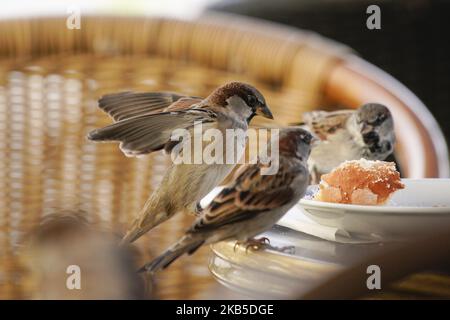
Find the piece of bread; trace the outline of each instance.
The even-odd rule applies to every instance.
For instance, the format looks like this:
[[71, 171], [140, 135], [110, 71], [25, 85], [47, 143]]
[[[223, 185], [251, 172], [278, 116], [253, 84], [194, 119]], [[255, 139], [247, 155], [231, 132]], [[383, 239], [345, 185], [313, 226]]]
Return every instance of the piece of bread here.
[[391, 162], [377, 161], [372, 161], [364, 159], [359, 160], [347, 161], [343, 163], [328, 174], [322, 175], [319, 187], [319, 191], [314, 198], [316, 200], [328, 202], [352, 204], [365, 205], [377, 205], [384, 204], [389, 198], [392, 193], [399, 189], [405, 188], [400, 179], [400, 175], [396, 168], [395, 163]]

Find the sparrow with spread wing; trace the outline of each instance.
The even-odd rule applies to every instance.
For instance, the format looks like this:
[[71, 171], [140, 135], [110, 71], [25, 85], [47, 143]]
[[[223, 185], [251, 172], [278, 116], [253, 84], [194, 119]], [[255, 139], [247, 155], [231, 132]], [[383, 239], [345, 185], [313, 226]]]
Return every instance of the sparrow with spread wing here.
[[394, 125], [392, 116], [388, 108], [383, 105], [375, 103], [370, 103], [362, 106], [356, 110], [343, 110], [331, 112], [321, 111], [315, 111], [303, 114], [303, 127], [315, 134], [321, 141], [313, 147], [308, 163], [312, 178], [312, 183], [319, 183], [321, 175], [329, 172], [343, 162], [347, 160], [359, 160], [361, 157], [369, 160], [385, 160], [393, 151], [395, 140]]
[[192, 254], [202, 245], [209, 244], [228, 239], [235, 239], [239, 241], [248, 241], [252, 244], [264, 239], [251, 239], [257, 235], [273, 226], [291, 207], [295, 205], [304, 194], [309, 183], [309, 175], [307, 167], [307, 160], [310, 153], [313, 136], [305, 130], [297, 127], [281, 129], [279, 137], [279, 157], [271, 161], [279, 161], [277, 174], [271, 175], [261, 175], [261, 170], [265, 165], [261, 163], [243, 165], [236, 173], [234, 180], [223, 188], [211, 203], [205, 207], [194, 223], [181, 239], [155, 260], [144, 266], [141, 270], [153, 273], [166, 267], [184, 253]]
[[[94, 130], [89, 133], [88, 138], [94, 141], [119, 141], [121, 150], [128, 156], [137, 156], [163, 149], [169, 154], [181, 141], [175, 141], [171, 138], [176, 129], [186, 129], [193, 141], [194, 135], [203, 134], [207, 129], [214, 128], [222, 132], [225, 148], [233, 148], [233, 150], [224, 149], [224, 153], [233, 152], [244, 152], [246, 138], [238, 135], [232, 143], [226, 140], [227, 129], [240, 129], [246, 131], [251, 120], [256, 115], [261, 115], [267, 118], [274, 119], [262, 94], [250, 85], [238, 82], [230, 82], [216, 89], [205, 99], [184, 96], [172, 93], [122, 93], [106, 95], [99, 100], [99, 107], [110, 115], [116, 122], [106, 127]], [[237, 154], [235, 163], [194, 163], [173, 163], [164, 176], [159, 186], [151, 195], [123, 239], [122, 244], [132, 242], [150, 230], [179, 212], [195, 212], [198, 207], [197, 202], [222, 181], [231, 170], [243, 154]], [[194, 148], [193, 153], [197, 152], [202, 160], [203, 148]], [[200, 133], [194, 127], [198, 123], [202, 124]], [[242, 147], [237, 149], [236, 144]]]

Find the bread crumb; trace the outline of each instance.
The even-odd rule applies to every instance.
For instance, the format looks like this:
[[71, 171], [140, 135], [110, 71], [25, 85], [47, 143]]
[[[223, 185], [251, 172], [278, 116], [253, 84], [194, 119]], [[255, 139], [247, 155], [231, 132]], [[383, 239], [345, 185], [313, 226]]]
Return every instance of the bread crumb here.
[[319, 191], [315, 198], [317, 200], [329, 202], [369, 205], [379, 205], [385, 203], [394, 191], [405, 188], [400, 179], [400, 175], [396, 168], [395, 163], [382, 161], [372, 161], [364, 159], [356, 160], [346, 161], [329, 173], [322, 176]]

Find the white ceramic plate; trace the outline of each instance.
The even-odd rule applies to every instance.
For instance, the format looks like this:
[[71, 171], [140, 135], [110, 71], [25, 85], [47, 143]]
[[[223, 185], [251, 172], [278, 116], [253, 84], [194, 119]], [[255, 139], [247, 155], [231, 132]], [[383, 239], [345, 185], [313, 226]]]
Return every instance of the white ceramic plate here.
[[409, 238], [439, 230], [450, 228], [450, 179], [402, 179], [405, 188], [396, 192], [384, 206], [371, 206], [340, 204], [317, 201], [311, 199], [311, 194], [317, 191], [317, 186], [311, 186], [308, 191], [307, 196], [300, 201], [306, 215], [318, 223], [323, 225], [340, 229], [356, 235], [369, 235], [373, 237], [379, 237], [384, 240], [392, 240]]

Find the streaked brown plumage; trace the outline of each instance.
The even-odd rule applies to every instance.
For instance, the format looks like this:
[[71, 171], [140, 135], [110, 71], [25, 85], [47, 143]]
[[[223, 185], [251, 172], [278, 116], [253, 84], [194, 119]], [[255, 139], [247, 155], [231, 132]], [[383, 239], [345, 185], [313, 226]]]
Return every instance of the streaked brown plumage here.
[[[202, 122], [203, 131], [210, 128], [219, 129], [225, 138], [226, 129], [240, 129], [247, 131], [249, 121], [256, 115], [273, 118], [261, 93], [250, 85], [238, 82], [230, 82], [216, 89], [205, 99], [184, 96], [172, 93], [123, 93], [108, 95], [100, 99], [99, 104], [100, 108], [109, 114], [117, 122], [106, 127], [92, 131], [87, 138], [96, 141], [119, 141], [121, 150], [128, 156], [136, 156], [146, 154], [163, 149], [169, 153], [179, 144], [170, 139], [175, 129], [186, 129], [194, 140], [194, 123]], [[179, 212], [194, 212], [200, 199], [221, 182], [227, 174], [231, 171], [235, 164], [190, 164], [183, 163], [172, 165], [165, 175], [160, 185], [147, 201], [121, 243], [133, 242], [151, 229]], [[245, 140], [235, 142], [245, 145]], [[203, 152], [202, 148], [193, 152]]]
[[242, 166], [236, 173], [235, 179], [224, 188], [202, 212], [191, 227], [181, 239], [164, 253], [153, 261], [143, 267], [140, 271], [155, 272], [166, 267], [184, 253], [193, 254], [202, 244], [208, 244], [228, 239], [234, 239], [240, 241], [247, 241], [274, 225], [303, 195], [308, 185], [309, 177], [307, 166], [307, 159], [311, 150], [312, 134], [300, 128], [287, 128], [280, 131], [279, 156], [279, 171], [273, 175], [261, 175], [261, 171], [266, 165], [259, 163]]

